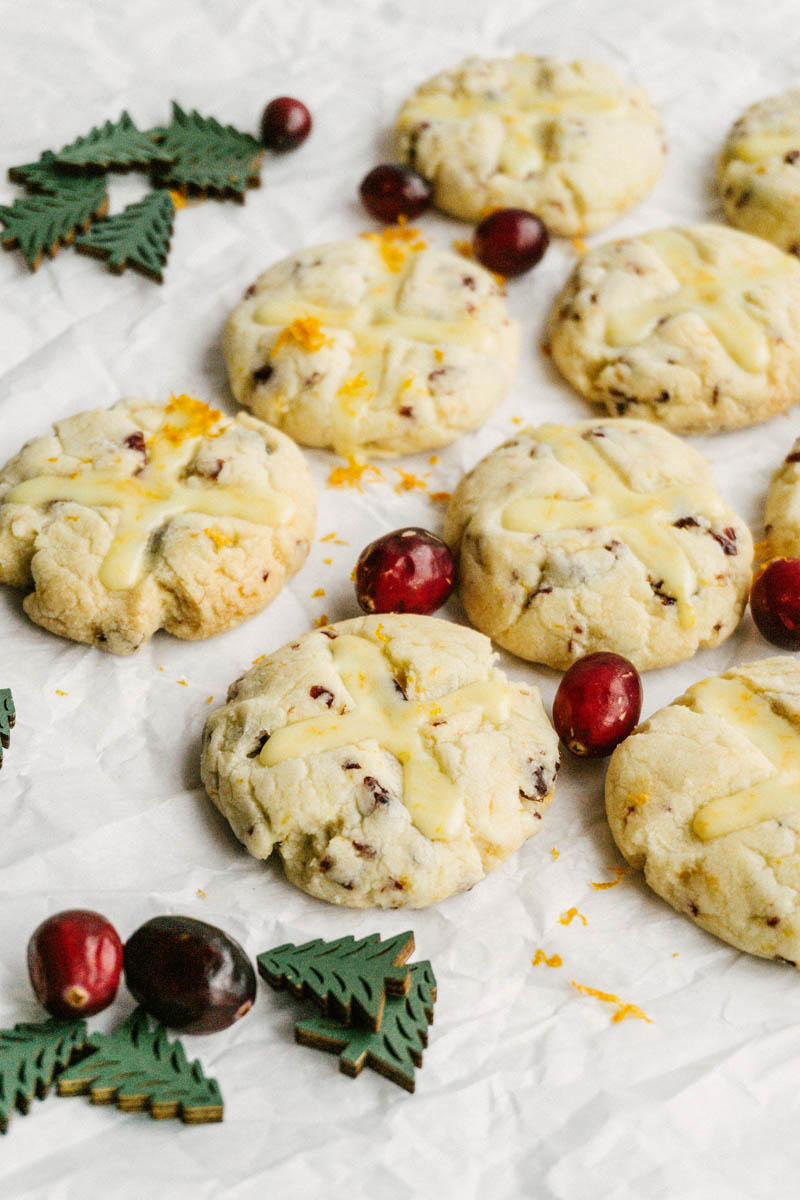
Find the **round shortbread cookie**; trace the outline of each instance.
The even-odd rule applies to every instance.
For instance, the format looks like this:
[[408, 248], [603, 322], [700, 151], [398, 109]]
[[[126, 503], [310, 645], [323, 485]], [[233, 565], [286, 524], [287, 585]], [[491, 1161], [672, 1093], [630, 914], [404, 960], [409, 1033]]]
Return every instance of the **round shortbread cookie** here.
[[612, 651], [624, 655], [642, 670], [678, 662], [727, 638], [737, 625], [747, 599], [753, 548], [748, 528], [719, 497], [708, 462], [676, 437], [647, 422], [605, 419], [569, 427], [550, 425], [525, 429], [483, 459], [458, 485], [447, 511], [443, 536], [459, 558], [460, 594], [470, 621], [504, 648], [521, 657], [562, 669], [589, 652]]
[[766, 239], [794, 255], [800, 255], [800, 89], [794, 89], [755, 103], [734, 123], [718, 160], [717, 172], [726, 217], [733, 225]]
[[227, 705], [209, 716], [204, 735], [202, 773], [207, 792], [251, 854], [264, 859], [277, 847], [290, 882], [327, 902], [354, 907], [423, 907], [472, 886], [539, 830], [542, 812], [550, 802], [558, 764], [557, 737], [547, 721], [536, 687], [510, 682], [495, 666], [491, 643], [479, 633], [439, 619], [411, 614], [361, 617], [309, 633], [266, 658], [230, 687]]
[[257, 279], [228, 320], [223, 347], [235, 399], [306, 445], [332, 448], [343, 455], [363, 450], [374, 455], [395, 455], [442, 446], [482, 424], [512, 386], [518, 352], [518, 326], [507, 317], [502, 287], [489, 271], [457, 255], [427, 247], [417, 230], [398, 226], [378, 233], [304, 250], [274, 265]]
[[709, 224], [683, 228], [669, 228], [603, 245], [587, 253], [574, 270], [552, 310], [549, 334], [552, 357], [564, 376], [588, 399], [604, 404], [611, 413], [655, 420], [675, 432], [718, 431], [756, 423], [788, 408], [800, 396], [800, 262], [758, 238], [718, 225]]
[[599, 63], [517, 55], [511, 58], [489, 60], [473, 57], [423, 83], [402, 107], [397, 120], [397, 137], [402, 157], [433, 183], [436, 206], [467, 221], [479, 220], [495, 207], [516, 206], [537, 212], [553, 235], [577, 235], [602, 229], [639, 201], [651, 188], [663, 170], [665, 148], [660, 118], [643, 90], [626, 85], [613, 70]]
[[800, 966], [800, 662], [788, 655], [739, 666], [694, 685], [681, 698], [652, 715], [612, 753], [606, 781], [606, 807], [612, 833], [623, 855], [634, 867], [643, 869], [648, 885], [674, 907], [711, 933], [741, 949], [763, 957], [784, 959]]
[[781, 556], [800, 557], [800, 437], [798, 437], [783, 462], [773, 475], [767, 494], [764, 527], [767, 559]]
[[33, 621], [56, 634], [118, 654], [132, 653], [160, 627], [181, 638], [205, 638], [231, 628], [264, 608], [306, 559], [316, 514], [313, 479], [300, 451], [289, 438], [247, 414], [230, 419], [189, 396], [179, 396], [164, 407], [128, 398], [107, 409], [84, 412], [56, 423], [54, 434], [32, 440], [0, 471], [0, 582], [31, 590], [22, 604]]

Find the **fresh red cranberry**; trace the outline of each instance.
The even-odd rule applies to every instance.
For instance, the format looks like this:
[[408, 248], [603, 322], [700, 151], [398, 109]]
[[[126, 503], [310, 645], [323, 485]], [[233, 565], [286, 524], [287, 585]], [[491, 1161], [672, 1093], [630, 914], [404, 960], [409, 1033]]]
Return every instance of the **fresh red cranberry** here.
[[605, 757], [629, 734], [638, 722], [642, 703], [642, 688], [639, 674], [631, 662], [622, 656], [609, 652], [596, 652], [579, 659], [564, 674], [556, 694], [553, 706], [553, 723], [558, 735], [571, 752], [579, 756]]
[[507, 276], [517, 276], [532, 268], [541, 260], [549, 244], [549, 236], [543, 221], [535, 214], [524, 209], [506, 208], [494, 211], [479, 223], [474, 231], [473, 246], [476, 259], [491, 271]]
[[306, 105], [291, 97], [284, 96], [273, 99], [266, 107], [262, 116], [260, 131], [261, 141], [264, 146], [272, 151], [281, 152], [297, 148], [308, 136], [312, 127], [312, 117]]
[[355, 575], [356, 594], [360, 608], [369, 613], [406, 612], [429, 615], [441, 606], [452, 592], [455, 580], [455, 564], [449, 549], [443, 540], [424, 529], [412, 527], [397, 530], [380, 537], [365, 547], [358, 559]]
[[431, 186], [425, 178], [410, 168], [401, 165], [383, 164], [372, 169], [361, 182], [359, 192], [362, 203], [369, 213], [377, 219], [387, 223], [396, 223], [401, 217], [413, 220], [430, 205], [432, 193]]
[[93, 911], [76, 909], [63, 911], [48, 918], [36, 929], [28, 944], [28, 967], [33, 988], [40, 1002], [53, 1017], [71, 1019], [90, 1016], [103, 1010], [113, 1001], [118, 988], [123, 959], [122, 943], [115, 929], [105, 917]]
[[800, 559], [782, 557], [773, 560], [764, 567], [753, 583], [750, 598], [750, 605], [753, 618], [758, 629], [767, 640], [780, 647], [792, 650], [800, 650]]

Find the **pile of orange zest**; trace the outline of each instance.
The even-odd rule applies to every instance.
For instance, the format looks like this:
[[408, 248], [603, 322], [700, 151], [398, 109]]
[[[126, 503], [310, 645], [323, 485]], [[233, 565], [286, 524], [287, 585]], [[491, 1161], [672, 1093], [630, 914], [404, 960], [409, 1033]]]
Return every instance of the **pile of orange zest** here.
[[307, 351], [314, 352], [322, 348], [330, 340], [323, 334], [319, 319], [312, 316], [296, 318], [290, 325], [281, 330], [271, 350], [271, 355], [275, 354], [281, 346], [293, 340]]
[[230, 536], [212, 528], [205, 528], [204, 533], [215, 545], [218, 548], [234, 544], [235, 539]]
[[591, 882], [591, 886], [596, 890], [606, 890], [617, 886], [621, 881], [624, 875], [628, 872], [629, 868], [625, 867], [608, 868], [615, 873], [616, 877], [614, 880], [606, 882]]
[[580, 992], [617, 1006], [617, 1010], [612, 1017], [612, 1022], [617, 1023], [627, 1018], [637, 1018], [652, 1024], [651, 1019], [636, 1005], [623, 1003], [616, 995], [582, 985], [571, 979], [571, 985]]
[[574, 906], [561, 915], [558, 922], [567, 927], [575, 917], [579, 918], [585, 927], [587, 923], [586, 917], [582, 914]]
[[352, 454], [348, 454], [347, 465], [335, 468], [331, 472], [328, 478], [328, 484], [333, 487], [349, 487], [356, 488], [359, 492], [363, 492], [362, 479], [365, 473], [370, 472], [378, 479], [383, 478], [381, 471], [376, 467], [367, 463], [358, 461]]
[[554, 968], [560, 967], [564, 964], [561, 958], [557, 953], [548, 958], [542, 948], [537, 948], [531, 964], [535, 966], [544, 963], [547, 967]]
[[587, 251], [587, 247], [582, 237], [576, 236], [571, 239], [571, 243], [574, 253], [579, 256], [584, 255]]
[[556, 862], [560, 856], [560, 851], [556, 847], [552, 847], [550, 853], [553, 858]]
[[454, 250], [466, 258], [470, 259], [474, 258], [474, 252], [472, 242], [466, 239], [456, 239], [451, 243]]
[[405, 491], [409, 491], [417, 489], [426, 490], [427, 486], [424, 479], [417, 476], [412, 473], [404, 471], [402, 468], [394, 467], [393, 470], [401, 476], [400, 481], [394, 486], [394, 490], [399, 494]]
[[356, 395], [368, 386], [368, 381], [362, 369], [354, 376], [344, 381], [338, 389], [337, 393], [340, 397], [349, 398]]
[[320, 628], [326, 626], [330, 623], [328, 615], [326, 613], [322, 613], [319, 617], [314, 620], [314, 624], [315, 628]]
[[325, 597], [326, 593], [324, 588], [319, 587], [311, 593], [311, 598], [316, 598]]
[[430, 493], [430, 499], [438, 503], [449, 503], [452, 497], [452, 493], [445, 491]]
[[222, 416], [221, 412], [186, 394], [176, 396], [173, 394], [165, 409], [167, 413], [181, 414], [184, 419], [180, 425], [168, 421], [159, 429], [152, 440], [156, 438], [163, 439], [175, 446], [180, 446], [186, 439], [204, 436], [217, 436], [220, 431], [212, 432]]
[[425, 249], [427, 244], [423, 239], [419, 230], [403, 223], [393, 226], [388, 226], [379, 233], [369, 232], [360, 234], [360, 236], [377, 244], [385, 264], [390, 271], [396, 273], [403, 269], [407, 252], [415, 253]]

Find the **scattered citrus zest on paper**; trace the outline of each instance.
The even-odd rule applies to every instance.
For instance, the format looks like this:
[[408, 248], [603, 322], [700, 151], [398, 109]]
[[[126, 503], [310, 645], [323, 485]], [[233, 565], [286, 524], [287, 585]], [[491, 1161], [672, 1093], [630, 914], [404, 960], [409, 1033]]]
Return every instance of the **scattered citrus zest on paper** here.
[[571, 985], [579, 992], [596, 998], [604, 1002], [613, 1004], [617, 1006], [617, 1010], [612, 1016], [612, 1023], [617, 1023], [628, 1018], [636, 1018], [652, 1023], [650, 1018], [638, 1006], [624, 1002], [616, 995], [583, 985], [571, 980]]
[[251, 665], [256, 665], [262, 661], [266, 658], [266, 654], [261, 654], [252, 660]]
[[318, 587], [311, 594], [311, 598], [316, 598], [325, 597], [326, 593], [324, 588]]
[[206, 704], [210, 704], [212, 703], [214, 698], [213, 695], [209, 695], [206, 700]]
[[181, 678], [176, 681], [180, 686], [188, 687], [188, 684], [186, 680]]
[[197, 895], [201, 897], [202, 898], [206, 898], [206, 894], [204, 890], [200, 888], [197, 888]]
[[587, 926], [587, 920], [585, 916], [578, 911], [576, 907], [571, 907], [559, 917], [559, 923], [566, 926], [570, 925], [573, 919], [578, 918], [582, 921], [583, 925]]
[[556, 953], [549, 957], [547, 956], [542, 948], [538, 947], [532, 960], [532, 965], [536, 966], [544, 963], [547, 967], [556, 968], [563, 966], [563, 959]]
[[314, 620], [314, 624], [315, 628], [321, 628], [328, 625], [330, 623], [328, 615], [326, 613], [322, 613], [319, 617]]
[[560, 851], [556, 847], [552, 847], [550, 852], [552, 857], [554, 861], [557, 861], [560, 856]]
[[326, 565], [332, 565], [333, 559], [328, 557], [323, 559], [323, 564]]
[[369, 472], [373, 474], [376, 480], [383, 478], [382, 472], [376, 467], [371, 464], [357, 460], [351, 453], [347, 455], [347, 465], [334, 468], [328, 478], [328, 483], [331, 487], [344, 488], [349, 487], [356, 488], [359, 492], [363, 492], [362, 480], [365, 473]]
[[430, 493], [430, 499], [438, 503], [449, 503], [452, 497], [452, 493], [445, 491], [437, 491], [439, 492]]
[[427, 490], [427, 485], [424, 478], [419, 477], [398, 467], [394, 467], [393, 470], [401, 476], [399, 482], [395, 484], [394, 489], [396, 493], [401, 494], [405, 491], [411, 491], [416, 489]]
[[68, 692], [57, 689], [56, 690], [56, 694], [60, 696], [67, 696]]
[[605, 882], [591, 882], [591, 886], [596, 890], [606, 890], [615, 887], [620, 883], [622, 879], [629, 871], [629, 867], [614, 867], [608, 869], [614, 872], [616, 876], [614, 880]]
[[322, 331], [320, 320], [312, 316], [296, 318], [292, 323], [281, 330], [270, 352], [272, 357], [285, 344], [291, 341], [296, 341], [304, 350], [315, 352], [330, 342]]
[[511, 423], [517, 426], [523, 425], [523, 418], [515, 416], [511, 418]]
[[430, 465], [434, 465], [438, 464], [439, 460], [439, 456], [434, 454], [430, 456], [428, 461]]

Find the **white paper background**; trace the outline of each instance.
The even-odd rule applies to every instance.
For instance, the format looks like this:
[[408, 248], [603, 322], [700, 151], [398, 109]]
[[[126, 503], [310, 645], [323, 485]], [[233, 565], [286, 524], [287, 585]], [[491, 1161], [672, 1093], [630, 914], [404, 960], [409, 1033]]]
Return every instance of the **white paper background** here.
[[[255, 954], [281, 941], [415, 929], [419, 957], [431, 958], [440, 984], [435, 1023], [414, 1097], [368, 1070], [355, 1082], [338, 1073], [336, 1060], [292, 1043], [293, 1002], [263, 987], [253, 1014], [228, 1033], [185, 1041], [220, 1083], [227, 1103], [223, 1125], [191, 1128], [54, 1097], [14, 1120], [0, 1147], [0, 1196], [9, 1199], [240, 1200], [263, 1196], [635, 1198], [786, 1197], [795, 1195], [800, 1152], [796, 1129], [799, 984], [795, 972], [736, 953], [676, 915], [631, 874], [608, 892], [591, 888], [621, 862], [603, 820], [602, 765], [566, 761], [541, 835], [471, 892], [424, 912], [360, 913], [328, 908], [287, 885], [279, 868], [249, 859], [204, 796], [198, 774], [199, 738], [208, 705], [254, 658], [304, 631], [323, 610], [335, 620], [356, 614], [349, 576], [358, 550], [381, 531], [411, 522], [439, 528], [443, 510], [420, 493], [395, 494], [392, 466], [364, 493], [325, 489], [334, 458], [311, 452], [320, 498], [319, 538], [335, 530], [346, 546], [316, 543], [307, 565], [271, 608], [232, 633], [195, 645], [160, 635], [130, 659], [118, 659], [47, 635], [24, 618], [18, 594], [0, 594], [0, 686], [12, 686], [19, 715], [0, 778], [0, 1026], [39, 1018], [24, 966], [26, 939], [44, 916], [71, 905], [97, 908], [114, 920], [123, 938], [154, 913], [181, 912], [220, 924]], [[127, 107], [142, 128], [166, 120], [171, 98], [254, 132], [265, 101], [286, 92], [304, 98], [314, 114], [314, 134], [298, 152], [264, 162], [262, 187], [243, 206], [210, 202], [179, 213], [164, 287], [66, 251], [32, 277], [16, 254], [0, 256], [0, 462], [60, 417], [134, 393], [159, 401], [183, 389], [232, 411], [220, 354], [220, 325], [247, 282], [292, 249], [373, 227], [355, 199], [362, 175], [389, 152], [388, 132], [400, 101], [418, 82], [469, 53], [530, 52], [595, 57], [646, 84], [666, 123], [670, 154], [665, 175], [648, 199], [611, 230], [613, 236], [717, 215], [712, 159], [731, 121], [753, 100], [797, 83], [796, 5], [725, 0], [558, 0], [382, 0], [253, 0], [122, 4], [117, 0], [5, 0], [0, 7], [0, 172], [63, 144]], [[423, 455], [398, 464], [429, 477], [430, 490], [451, 490], [462, 471], [513, 431], [512, 418], [578, 420], [589, 412], [539, 352], [545, 313], [574, 259], [569, 243], [556, 243], [536, 272], [509, 287], [509, 305], [525, 331], [518, 385], [487, 427], [444, 452], [434, 468]], [[727, 497], [758, 531], [768, 476], [800, 429], [798, 411], [751, 430], [700, 440]], [[645, 678], [645, 713], [670, 700], [696, 679], [769, 651], [748, 618], [724, 647]], [[571, 978], [641, 1006], [652, 1020], [611, 1024], [612, 1007], [573, 990]], [[421, 221], [429, 241], [444, 246], [467, 229], [432, 214]], [[506, 658], [512, 673], [538, 683], [549, 706], [557, 676]], [[111, 184], [114, 212], [144, 190], [133, 174]], [[561, 970], [530, 964], [537, 946], [563, 957]], [[588, 920], [562, 926], [558, 916], [574, 905]], [[129, 1011], [124, 993], [100, 1028]], [[0, 202], [10, 203], [19, 190], [0, 180]]]

